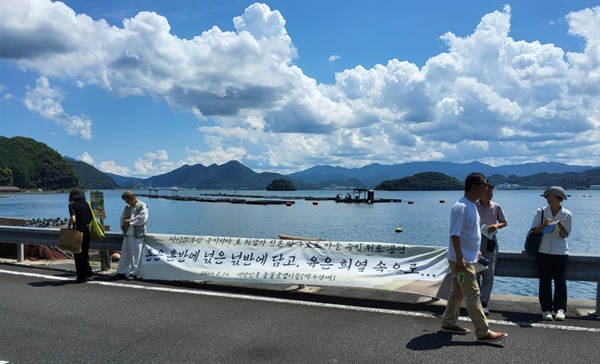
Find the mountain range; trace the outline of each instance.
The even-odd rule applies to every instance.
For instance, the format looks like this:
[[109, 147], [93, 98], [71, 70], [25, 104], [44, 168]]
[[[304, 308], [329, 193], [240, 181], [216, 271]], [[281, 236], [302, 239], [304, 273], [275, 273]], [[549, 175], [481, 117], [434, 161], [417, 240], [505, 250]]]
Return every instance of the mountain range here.
[[590, 166], [575, 166], [559, 163], [551, 163], [545, 162], [493, 167], [479, 162], [464, 163], [442, 162], [415, 162], [392, 165], [373, 164], [360, 168], [348, 168], [328, 166], [317, 166], [303, 171], [285, 175], [268, 172], [257, 173], [237, 161], [231, 161], [221, 165], [214, 164], [207, 167], [200, 164], [191, 166], [185, 165], [168, 173], [144, 179], [123, 177], [114, 175], [110, 175], [120, 186], [129, 188], [152, 187], [174, 187], [204, 189], [237, 189], [264, 190], [269, 183], [276, 179], [288, 179], [300, 190], [331, 188], [373, 188], [382, 182], [412, 176], [418, 173], [427, 172], [438, 172], [462, 180], [470, 173], [475, 171], [480, 172], [487, 176], [498, 176], [498, 180], [505, 182], [507, 177], [515, 178], [543, 173], [551, 174], [574, 173], [580, 173], [595, 168]]
[[480, 172], [487, 176], [496, 175], [508, 176], [512, 175], [520, 177], [540, 173], [554, 173], [581, 172], [594, 168], [590, 166], [572, 166], [560, 163], [539, 162], [516, 165], [506, 165], [495, 167], [478, 162], [463, 163], [439, 162], [414, 162], [391, 165], [371, 164], [364, 167], [350, 169], [341, 167], [323, 166], [312, 167], [304, 171], [290, 174], [289, 177], [307, 182], [316, 182], [326, 180], [334, 180], [355, 178], [370, 186], [374, 186], [383, 181], [412, 176], [418, 173], [427, 172], [438, 172], [462, 180], [471, 172]]
[[544, 187], [557, 184], [570, 189], [587, 188], [591, 185], [600, 185], [600, 169], [589, 166], [573, 166], [560, 163], [530, 163], [518, 165], [507, 165], [495, 167], [478, 162], [465, 163], [439, 162], [415, 162], [391, 165], [383, 165], [376, 163], [360, 168], [348, 168], [328, 166], [316, 166], [303, 171], [285, 175], [269, 172], [257, 173], [237, 161], [231, 161], [221, 165], [185, 165], [170, 172], [147, 178], [135, 178], [104, 173], [90, 165], [72, 158], [62, 156], [53, 149], [30, 138], [20, 137], [7, 138], [0, 136], [0, 186], [15, 186], [20, 188], [57, 190], [80, 186], [91, 189], [166, 187], [177, 187], [193, 189], [234, 189], [265, 190], [268, 185], [275, 180], [285, 179], [291, 181], [298, 190], [323, 189], [374, 188], [385, 181], [392, 181], [394, 185], [403, 185], [405, 181], [398, 183], [397, 180], [428, 172], [441, 173], [461, 181], [471, 172], [476, 171], [484, 173], [493, 184], [507, 183], [513, 185]]

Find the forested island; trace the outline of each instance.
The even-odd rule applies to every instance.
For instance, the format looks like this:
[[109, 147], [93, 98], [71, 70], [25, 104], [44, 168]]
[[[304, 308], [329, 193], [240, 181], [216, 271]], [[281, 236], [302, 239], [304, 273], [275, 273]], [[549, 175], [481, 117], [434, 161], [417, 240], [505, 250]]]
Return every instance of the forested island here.
[[464, 183], [453, 177], [448, 176], [444, 174], [436, 172], [423, 172], [410, 177], [392, 180], [384, 181], [375, 188], [376, 190], [399, 191], [428, 191], [451, 190], [460, 190], [464, 189]]
[[295, 185], [290, 181], [285, 179], [276, 179], [278, 180], [273, 180], [266, 188], [267, 191], [296, 191], [297, 189]]

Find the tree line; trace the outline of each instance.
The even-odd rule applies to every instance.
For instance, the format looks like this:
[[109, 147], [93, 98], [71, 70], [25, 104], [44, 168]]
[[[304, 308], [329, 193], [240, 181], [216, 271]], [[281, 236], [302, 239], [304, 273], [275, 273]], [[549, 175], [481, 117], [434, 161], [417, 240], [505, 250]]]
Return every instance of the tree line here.
[[0, 186], [14, 186], [22, 189], [65, 190], [77, 186], [85, 188], [102, 189], [110, 189], [118, 187], [114, 180], [105, 174], [86, 163], [63, 157], [57, 152], [43, 143], [38, 142], [31, 138], [19, 137], [8, 138], [0, 136]]

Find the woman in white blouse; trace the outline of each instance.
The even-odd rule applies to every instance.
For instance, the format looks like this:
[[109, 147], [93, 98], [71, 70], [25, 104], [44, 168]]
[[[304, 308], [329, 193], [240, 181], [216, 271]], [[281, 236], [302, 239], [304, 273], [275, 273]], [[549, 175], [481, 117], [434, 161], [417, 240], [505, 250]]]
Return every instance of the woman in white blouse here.
[[[572, 220], [572, 215], [570, 211], [562, 207], [561, 202], [568, 199], [563, 187], [553, 186], [543, 192], [549, 206], [538, 208], [532, 222], [532, 227], [537, 233], [544, 232], [536, 259], [539, 276], [539, 300], [541, 307], [543, 320], [552, 321], [553, 319], [560, 321], [565, 320], [565, 316], [567, 301], [567, 291], [566, 276], [568, 256], [568, 249], [567, 238], [571, 232]], [[554, 295], [552, 291], [552, 281], [554, 281]], [[554, 319], [551, 311], [555, 313]]]

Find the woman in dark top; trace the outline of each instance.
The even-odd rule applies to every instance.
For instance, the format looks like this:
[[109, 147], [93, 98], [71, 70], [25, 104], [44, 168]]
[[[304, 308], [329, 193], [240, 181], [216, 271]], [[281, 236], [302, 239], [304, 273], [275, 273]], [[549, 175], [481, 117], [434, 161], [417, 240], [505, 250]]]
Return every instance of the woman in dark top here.
[[85, 192], [79, 188], [73, 188], [69, 195], [69, 214], [71, 221], [74, 225], [76, 230], [83, 232], [82, 246], [81, 253], [74, 255], [77, 277], [77, 282], [82, 283], [86, 282], [93, 275], [89, 260], [90, 233], [87, 226], [91, 221], [92, 217], [90, 207], [86, 201]]

